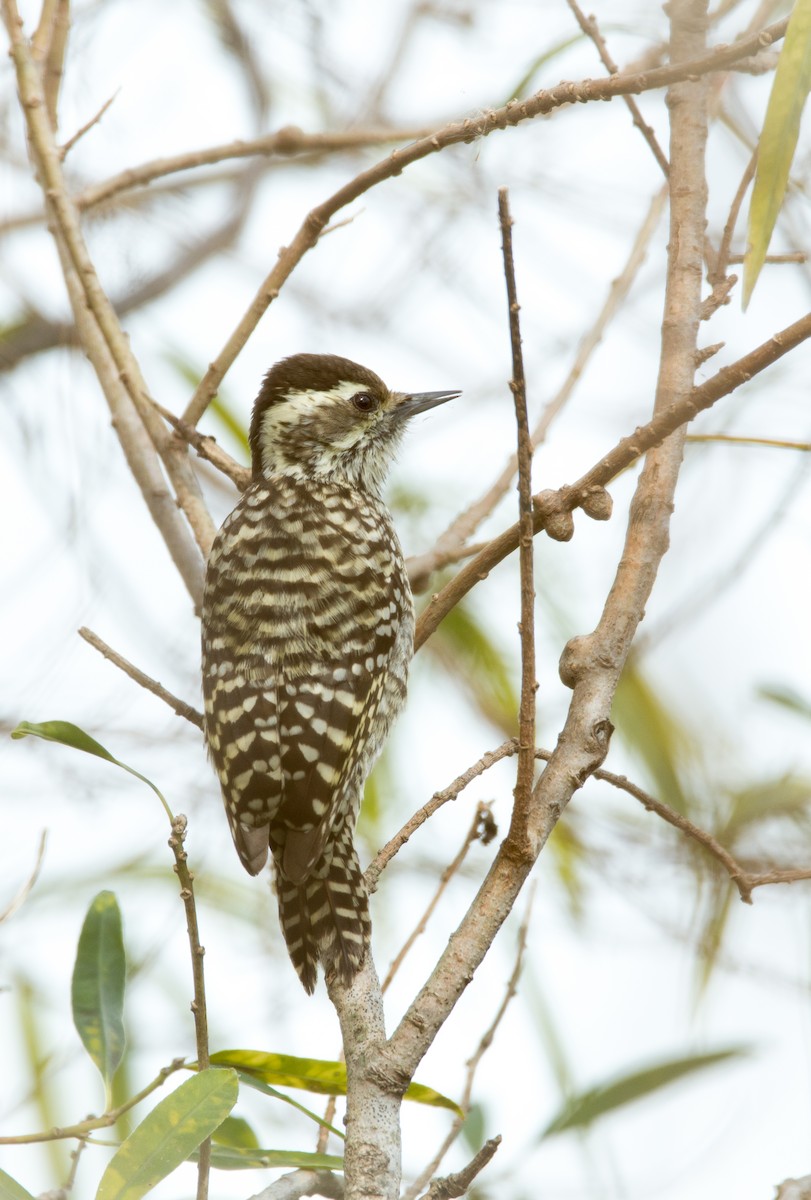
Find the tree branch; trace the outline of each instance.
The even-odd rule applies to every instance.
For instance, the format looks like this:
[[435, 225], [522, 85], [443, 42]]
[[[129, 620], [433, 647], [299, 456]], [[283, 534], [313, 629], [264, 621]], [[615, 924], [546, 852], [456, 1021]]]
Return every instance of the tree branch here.
[[504, 268], [507, 292], [512, 364], [512, 378], [510, 385], [514, 399], [517, 433], [519, 517], [518, 525], [519, 541], [521, 675], [518, 760], [511, 825], [508, 837], [511, 841], [522, 842], [528, 822], [535, 768], [534, 756], [536, 719], [535, 696], [537, 690], [534, 627], [534, 555], [531, 469], [532, 465], [532, 445], [529, 432], [517, 293], [512, 244], [512, 222], [507, 188], [501, 188], [498, 197]]
[[173, 695], [158, 682], [147, 675], [114, 650], [96, 634], [85, 626], [78, 630], [79, 636], [141, 686], [168, 704], [178, 716], [183, 717], [199, 729], [203, 728], [203, 715], [191, 706]]
[[[564, 540], [571, 535], [571, 525], [557, 522], [580, 506], [594, 519], [606, 519], [610, 512], [610, 504], [603, 490], [607, 484], [646, 452], [659, 445], [676, 430], [811, 337], [811, 317], [809, 313], [709, 379], [657, 413], [652, 420], [621, 440], [576, 482], [554, 491], [546, 491], [534, 496], [534, 529]], [[430, 601], [418, 618], [415, 639], [417, 649], [424, 643], [451, 609], [500, 562], [518, 547], [518, 528], [517, 523], [489, 542]]]
[[407, 166], [453, 145], [472, 142], [497, 130], [504, 130], [568, 104], [604, 100], [669, 86], [680, 79], [698, 77], [726, 68], [739, 59], [758, 52], [784, 36], [787, 23], [785, 19], [729, 46], [721, 46], [688, 62], [674, 63], [647, 71], [610, 76], [604, 79], [562, 83], [549, 90], [542, 90], [525, 100], [513, 100], [476, 118], [469, 117], [453, 122], [393, 152], [389, 156], [358, 175], [309, 212], [288, 246], [281, 249], [276, 263], [263, 281], [249, 307], [202, 379], [183, 414], [185, 422], [196, 425], [237, 356], [269, 306], [278, 296], [281, 288], [305, 254], [315, 246], [324, 228], [337, 212], [383, 181], [399, 175]]

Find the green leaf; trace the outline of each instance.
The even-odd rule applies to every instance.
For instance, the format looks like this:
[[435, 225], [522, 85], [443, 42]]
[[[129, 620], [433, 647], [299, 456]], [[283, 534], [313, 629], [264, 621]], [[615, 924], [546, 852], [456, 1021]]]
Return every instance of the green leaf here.
[[163, 795], [154, 783], [136, 770], [116, 758], [99, 743], [79, 727], [69, 722], [56, 720], [39, 723], [20, 722], [10, 735], [13, 739], [20, 739], [27, 736], [34, 736], [73, 748], [98, 757], [115, 765], [147, 784], [159, 798], [170, 820], [173, 821], [173, 815]]
[[218, 1145], [234, 1148], [253, 1149], [258, 1149], [259, 1141], [252, 1127], [244, 1118], [228, 1116], [212, 1135], [212, 1141]]
[[306, 1116], [321, 1127], [327, 1129], [339, 1138], [345, 1140], [345, 1134], [339, 1129], [314, 1112], [284, 1093], [279, 1091], [259, 1078], [242, 1071], [238, 1071], [239, 1084], [244, 1084], [263, 1094], [286, 1104], [292, 1107]]
[[671, 1084], [686, 1076], [745, 1055], [749, 1051], [741, 1046], [728, 1049], [671, 1060], [642, 1069], [570, 1097], [544, 1130], [542, 1138], [550, 1137], [568, 1130], [587, 1127], [600, 1117]]
[[21, 1185], [4, 1171], [0, 1168], [0, 1200], [34, 1200], [33, 1196]]
[[639, 756], [654, 782], [656, 795], [679, 813], [689, 814], [692, 807], [689, 796], [681, 783], [687, 767], [694, 767], [696, 763], [696, 742], [674, 712], [667, 707], [659, 693], [651, 686], [632, 654], [621, 675], [615, 695], [612, 713], [619, 735], [632, 751]]
[[446, 617], [424, 649], [454, 678], [461, 682], [465, 691], [486, 718], [508, 737], [517, 733], [518, 694], [503, 654], [493, 641], [471, 605], [458, 604]]
[[234, 1170], [272, 1168], [323, 1170], [343, 1170], [343, 1157], [304, 1151], [287, 1151], [257, 1148], [256, 1149], [214, 1145], [210, 1156], [212, 1166], [222, 1170]]
[[155, 1108], [122, 1144], [105, 1169], [95, 1200], [139, 1200], [192, 1154], [205, 1139], [214, 1133], [228, 1115], [237, 1099], [238, 1085], [236, 1073], [230, 1070], [206, 1069], [182, 1083], [174, 1092], [159, 1103]]
[[802, 113], [811, 85], [811, 0], [796, 0], [789, 22], [783, 47], [779, 57], [765, 118], [758, 145], [757, 167], [749, 215], [748, 242], [744, 263], [743, 308], [747, 306], [764, 261], [777, 218], [784, 199], [799, 134]]
[[115, 895], [109, 891], [102, 891], [95, 898], [89, 908], [80, 934], [72, 980], [72, 1007], [74, 1024], [84, 1045], [103, 1077], [109, 1098], [111, 1081], [124, 1053], [125, 1039], [123, 1012], [126, 967], [122, 933], [121, 915]]
[[[211, 1065], [228, 1066], [261, 1080], [265, 1083], [300, 1089], [323, 1095], [346, 1095], [346, 1067], [344, 1063], [249, 1050], [222, 1050], [211, 1055]], [[430, 1088], [413, 1082], [405, 1091], [405, 1098], [419, 1103], [450, 1109], [461, 1116], [461, 1110], [455, 1102]]]
[[794, 690], [778, 685], [766, 686], [759, 689], [759, 695], [763, 698], [790, 711], [802, 718], [811, 720], [811, 702]]

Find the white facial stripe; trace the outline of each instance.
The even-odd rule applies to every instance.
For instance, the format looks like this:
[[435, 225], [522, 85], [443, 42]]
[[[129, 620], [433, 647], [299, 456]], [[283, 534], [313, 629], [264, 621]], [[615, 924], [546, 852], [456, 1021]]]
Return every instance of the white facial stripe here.
[[322, 392], [309, 392], [301, 390], [296, 390], [286, 393], [286, 400], [293, 401], [305, 395], [308, 399], [308, 407], [338, 399], [350, 399], [355, 395], [368, 389], [363, 384], [353, 381], [342, 381], [330, 390]]

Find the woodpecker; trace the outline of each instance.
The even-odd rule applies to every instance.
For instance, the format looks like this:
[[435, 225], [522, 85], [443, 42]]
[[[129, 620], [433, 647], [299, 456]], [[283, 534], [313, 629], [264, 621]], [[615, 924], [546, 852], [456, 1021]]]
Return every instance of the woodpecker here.
[[281, 926], [290, 957], [306, 992], [314, 991], [318, 963], [348, 983], [363, 963], [370, 939], [368, 899], [353, 839], [363, 787], [405, 699], [414, 628], [413, 601], [401, 548], [380, 489], [409, 419], [459, 395], [458, 390], [410, 394], [390, 391], [375, 373], [351, 361], [331, 355], [298, 354], [280, 361], [267, 373], [254, 406], [250, 428], [253, 480], [216, 536], [207, 565], [202, 621], [202, 663], [206, 741], [219, 781], [235, 847], [246, 871], [255, 876], [272, 855]]

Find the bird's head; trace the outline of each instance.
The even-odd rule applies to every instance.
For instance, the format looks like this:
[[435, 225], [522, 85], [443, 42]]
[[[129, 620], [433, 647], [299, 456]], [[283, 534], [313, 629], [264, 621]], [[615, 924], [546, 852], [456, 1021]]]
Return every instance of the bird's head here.
[[297, 354], [275, 364], [267, 373], [254, 406], [250, 430], [250, 440], [254, 479], [271, 478], [277, 475], [348, 482], [351, 486], [378, 493], [409, 418], [459, 395], [458, 391], [407, 393], [390, 391], [379, 377], [370, 370], [347, 359], [331, 355]]

